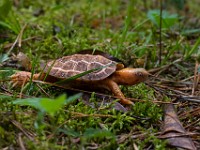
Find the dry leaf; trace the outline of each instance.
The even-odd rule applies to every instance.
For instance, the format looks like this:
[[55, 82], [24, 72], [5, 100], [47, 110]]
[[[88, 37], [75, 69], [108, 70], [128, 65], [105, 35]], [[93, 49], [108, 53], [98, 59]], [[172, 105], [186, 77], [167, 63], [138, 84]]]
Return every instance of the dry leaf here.
[[158, 137], [161, 138], [167, 139], [169, 145], [172, 146], [186, 149], [191, 150], [197, 150], [197, 149], [188, 134], [183, 127], [180, 121], [179, 120], [177, 115], [172, 104], [165, 104], [165, 115], [164, 122], [163, 133]]

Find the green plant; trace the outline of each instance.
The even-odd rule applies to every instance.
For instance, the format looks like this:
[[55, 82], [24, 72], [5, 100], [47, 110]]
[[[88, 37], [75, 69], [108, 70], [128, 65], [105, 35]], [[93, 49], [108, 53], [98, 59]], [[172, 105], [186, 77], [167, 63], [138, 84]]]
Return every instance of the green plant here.
[[4, 27], [9, 29], [16, 33], [17, 35], [20, 32], [21, 28], [18, 20], [17, 19], [16, 15], [12, 10], [12, 1], [10, 0], [2, 0], [0, 3], [0, 27]]
[[199, 51], [200, 39], [200, 38], [198, 38], [195, 43], [192, 47], [192, 48], [186, 50], [185, 53], [185, 57], [184, 55], [185, 59], [187, 59], [192, 56], [192, 54], [196, 53], [198, 56]]
[[139, 149], [145, 149], [145, 145], [150, 142], [154, 143], [153, 144], [154, 149], [153, 147], [153, 149], [160, 150], [162, 150], [166, 148], [166, 141], [161, 140], [159, 139], [154, 135], [152, 133], [154, 129], [150, 129], [147, 131], [144, 132], [147, 133], [148, 133], [146, 138], [141, 142], [139, 142]]
[[113, 135], [110, 131], [103, 129], [97, 129], [91, 128], [87, 128], [85, 132], [83, 134], [83, 138], [89, 139], [94, 138], [104, 138], [106, 137], [109, 138], [107, 137], [115, 139], [114, 133]]
[[[169, 29], [171, 28], [178, 23], [178, 15], [176, 14], [170, 14], [166, 11], [163, 11], [162, 14], [162, 29]], [[151, 21], [157, 28], [160, 26], [160, 10], [149, 10], [147, 14], [147, 16]]]
[[4, 62], [9, 59], [8, 55], [6, 54], [0, 54], [0, 64]]
[[145, 124], [149, 124], [149, 123], [151, 124], [156, 122], [161, 119], [162, 113], [162, 112], [161, 108], [149, 101], [147, 101], [144, 103], [139, 102], [135, 103], [135, 105], [132, 109], [133, 116], [134, 115], [142, 118], [146, 118], [148, 120], [143, 120], [144, 125]]
[[81, 95], [79, 94], [72, 96], [66, 99], [66, 95], [64, 94], [54, 99], [46, 98], [34, 98], [22, 99], [18, 99], [12, 102], [14, 104], [24, 106], [29, 106], [33, 107], [37, 109], [41, 112], [43, 113], [47, 113], [51, 115], [51, 116], [55, 115], [55, 114], [61, 107], [65, 105], [69, 105], [72, 102], [79, 98]]

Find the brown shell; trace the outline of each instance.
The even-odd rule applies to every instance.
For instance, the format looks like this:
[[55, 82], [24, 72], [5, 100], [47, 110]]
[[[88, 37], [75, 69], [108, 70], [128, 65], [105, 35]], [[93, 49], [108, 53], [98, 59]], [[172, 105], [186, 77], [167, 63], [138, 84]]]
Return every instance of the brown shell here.
[[108, 59], [100, 55], [80, 54], [73, 54], [75, 55], [65, 56], [54, 61], [52, 61], [48, 62], [44, 70], [45, 73], [47, 73], [52, 76], [59, 78], [68, 78], [84, 72], [89, 70], [96, 69], [101, 69], [96, 71], [95, 71], [80, 77], [80, 79], [85, 80], [101, 80], [106, 78], [116, 71], [118, 62], [113, 61]]
[[121, 60], [105, 52], [95, 49], [86, 49], [82, 50], [76, 53], [79, 54], [87, 54], [96, 55], [100, 55], [110, 60], [120, 63], [124, 65], [124, 62]]

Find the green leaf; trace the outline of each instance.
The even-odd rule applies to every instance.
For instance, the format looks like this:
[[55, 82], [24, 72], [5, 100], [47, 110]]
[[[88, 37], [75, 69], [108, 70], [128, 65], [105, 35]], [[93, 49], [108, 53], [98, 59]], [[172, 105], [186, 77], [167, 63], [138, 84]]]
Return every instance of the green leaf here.
[[11, 96], [5, 95], [0, 94], [0, 100], [4, 99], [11, 98]]
[[21, 27], [16, 15], [17, 14], [13, 12], [12, 7], [12, 1], [10, 0], [1, 0], [0, 3], [0, 27], [4, 27], [9, 29], [16, 33], [16, 34], [20, 34], [19, 33], [21, 29]]
[[11, 25], [10, 25], [7, 23], [3, 21], [0, 21], [0, 26], [1, 26], [11, 29]]
[[46, 112], [51, 115], [54, 115], [61, 107], [74, 101], [81, 96], [81, 94], [77, 94], [73, 96], [72, 96], [67, 99], [65, 94], [64, 94], [60, 96], [55, 99], [45, 98], [32, 98], [22, 99], [18, 99], [13, 102], [13, 104], [16, 104], [26, 106], [31, 106], [37, 109], [38, 109], [43, 112]]
[[9, 59], [8, 55], [6, 54], [0, 54], [0, 63], [2, 63], [7, 60]]
[[188, 30], [184, 30], [180, 33], [183, 35], [188, 35], [195, 34], [199, 34], [200, 33], [200, 29], [186, 29]]
[[42, 98], [27, 98], [25, 99], [15, 99], [17, 100], [13, 101], [13, 105], [14, 104], [25, 106], [31, 106], [37, 109], [42, 110], [43, 110], [43, 109], [40, 103], [41, 99]]
[[[169, 14], [167, 11], [163, 11], [162, 14], [162, 28], [164, 28], [168, 29], [175, 25], [178, 21], [178, 15], [176, 14]], [[160, 26], [160, 10], [150, 10], [149, 12], [148, 10], [147, 16], [152, 22], [152, 23], [158, 27]]]
[[1, 1], [0, 2], [0, 20], [4, 20], [8, 15], [11, 9], [12, 5], [12, 4], [11, 0], [3, 0]]
[[55, 115], [53, 114], [57, 111], [65, 104], [66, 96], [65, 94], [64, 94], [60, 96], [54, 100], [52, 99], [46, 98], [42, 98], [40, 102], [41, 105], [45, 112], [47, 112], [51, 115]]
[[80, 134], [72, 129], [67, 127], [66, 129], [59, 129], [58, 132], [61, 132], [69, 136], [78, 137], [80, 136]]
[[83, 135], [84, 137], [89, 139], [92, 138], [101, 138], [108, 137], [115, 138], [115, 136], [111, 132], [107, 130], [97, 129], [92, 128], [88, 128], [88, 130], [87, 128]]
[[198, 56], [199, 47], [200, 41], [200, 37], [199, 37], [191, 49], [186, 52], [185, 59], [189, 59], [187, 58], [191, 57], [192, 54], [196, 53]]
[[76, 100], [81, 97], [82, 94], [80, 93], [78, 94], [76, 94], [67, 98], [66, 102], [65, 100], [65, 105], [68, 105]]

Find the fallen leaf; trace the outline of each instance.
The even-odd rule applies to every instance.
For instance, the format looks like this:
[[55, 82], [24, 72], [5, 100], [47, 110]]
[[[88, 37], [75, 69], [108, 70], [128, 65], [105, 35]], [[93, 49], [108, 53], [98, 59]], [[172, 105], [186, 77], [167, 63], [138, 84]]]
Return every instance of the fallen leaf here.
[[163, 133], [158, 138], [167, 139], [168, 145], [172, 146], [186, 149], [191, 150], [197, 150], [197, 149], [194, 144], [192, 140], [189, 136], [188, 131], [187, 133], [179, 120], [174, 108], [173, 104], [165, 104], [165, 116], [164, 120]]

